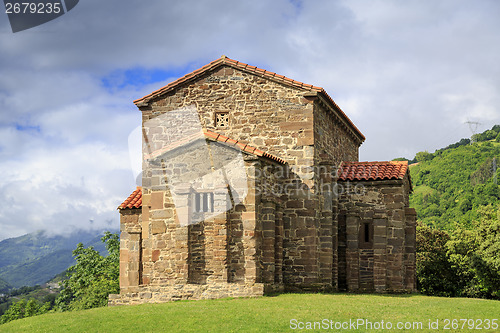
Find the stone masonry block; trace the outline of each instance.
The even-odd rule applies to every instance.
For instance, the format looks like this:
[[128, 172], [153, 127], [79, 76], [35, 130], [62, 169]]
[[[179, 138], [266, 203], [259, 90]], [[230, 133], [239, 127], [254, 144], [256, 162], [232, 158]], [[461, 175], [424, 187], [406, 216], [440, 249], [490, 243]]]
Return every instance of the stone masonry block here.
[[164, 207], [164, 192], [162, 191], [153, 191], [151, 195], [151, 209], [154, 210], [159, 209], [163, 209]]
[[[414, 270], [412, 253], [399, 253], [415, 251], [411, 241], [397, 239], [404, 230], [402, 237], [411, 238], [415, 219], [407, 209], [407, 193], [410, 187], [408, 180], [388, 181], [352, 182], [363, 186], [364, 193], [355, 193], [354, 188], [333, 198], [321, 192], [322, 181], [336, 186], [335, 175], [330, 170], [325, 174], [317, 170], [315, 166], [326, 165], [336, 168], [343, 161], [357, 161], [361, 139], [336, 106], [325, 98], [324, 94], [288, 85], [279, 78], [267, 79], [265, 75], [253, 69], [241, 70], [235, 64], [217, 66], [173, 89], [159, 93], [157, 97], [139, 107], [143, 114], [144, 132], [149, 133], [148, 144], [153, 150], [165, 147], [165, 141], [177, 133], [167, 133], [165, 126], [154, 120], [157, 116], [168, 113], [174, 125], [170, 131], [183, 131], [183, 120], [175, 119], [175, 110], [186, 105], [195, 105], [202, 127], [284, 159], [287, 163], [285, 174], [277, 175], [273, 173], [279, 166], [277, 162], [251, 153], [243, 152], [246, 175], [244, 183], [231, 186], [249, 188], [246, 198], [226, 213], [194, 225], [181, 226], [192, 211], [194, 195], [191, 188], [186, 187], [180, 209], [175, 210], [173, 199], [166, 187], [166, 178], [185, 174], [188, 162], [199, 163], [198, 157], [191, 146], [167, 153], [162, 163], [168, 166], [165, 175], [159, 167], [143, 164], [143, 197], [142, 220], [122, 211], [121, 230], [135, 233], [122, 238], [120, 264], [121, 295], [110, 297], [110, 304], [132, 304], [190, 299], [257, 296], [268, 290], [300, 289], [305, 290], [330, 290], [341, 285], [351, 291], [374, 290], [382, 292], [410, 284]], [[217, 193], [220, 184], [211, 189], [208, 183], [202, 186], [204, 191], [214, 193], [213, 208], [222, 208], [230, 199]], [[360, 231], [364, 230], [364, 223], [372, 223], [370, 248], [360, 249]], [[223, 157], [230, 148], [210, 142], [212, 156]], [[229, 122], [221, 128], [216, 124], [217, 112], [229, 112]], [[275, 189], [283, 189], [279, 196], [271, 192]], [[227, 173], [230, 177], [234, 170], [228, 167]], [[384, 223], [377, 222], [376, 218], [387, 219]], [[338, 218], [339, 211], [343, 211], [344, 217]], [[227, 183], [222, 188], [227, 192]]]
[[157, 234], [164, 233], [166, 230], [166, 226], [164, 221], [160, 220], [153, 220], [151, 223], [151, 230], [152, 234]]

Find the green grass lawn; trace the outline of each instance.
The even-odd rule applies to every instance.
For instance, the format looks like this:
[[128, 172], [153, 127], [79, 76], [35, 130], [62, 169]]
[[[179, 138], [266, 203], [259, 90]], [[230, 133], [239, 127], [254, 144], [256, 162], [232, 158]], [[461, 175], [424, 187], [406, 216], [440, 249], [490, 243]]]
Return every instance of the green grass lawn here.
[[[482, 319], [482, 330], [473, 331], [500, 332], [500, 328], [487, 330], [485, 319], [500, 321], [500, 302], [480, 299], [448, 298], [429, 297], [417, 295], [399, 295], [311, 294], [283, 294], [275, 297], [212, 300], [206, 301], [183, 301], [171, 303], [99, 308], [91, 310], [48, 314], [14, 321], [0, 326], [0, 332], [294, 332], [299, 331], [312, 332], [317, 331], [344, 332], [379, 332], [394, 331], [417, 332], [438, 331], [429, 329], [429, 320], [434, 323], [438, 320], [439, 332], [445, 329], [446, 320], [450, 320], [448, 332], [463, 332], [470, 331], [461, 319], [473, 319], [476, 328]], [[308, 321], [312, 327], [316, 321], [325, 326], [321, 330], [317, 323], [316, 329], [307, 329]], [[397, 329], [398, 323], [408, 323], [410, 329]], [[452, 329], [453, 319], [457, 320], [459, 329]], [[335, 329], [336, 322], [338, 328], [343, 322], [346, 329]], [[360, 326], [354, 329], [350, 322], [357, 324], [359, 319]], [[360, 320], [372, 322], [372, 330], [368, 325]], [[384, 329], [375, 329], [376, 325], [382, 325], [383, 320]], [[412, 323], [422, 323], [421, 330], [417, 325]], [[389, 322], [393, 329], [387, 330]]]

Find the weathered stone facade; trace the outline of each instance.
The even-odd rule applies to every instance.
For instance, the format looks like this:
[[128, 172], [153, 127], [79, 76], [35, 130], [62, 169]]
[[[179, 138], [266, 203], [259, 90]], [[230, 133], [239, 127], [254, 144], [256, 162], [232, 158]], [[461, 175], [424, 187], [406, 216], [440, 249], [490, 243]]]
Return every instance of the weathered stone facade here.
[[[358, 150], [365, 138], [323, 89], [305, 84], [223, 57], [135, 102], [143, 114], [143, 184], [121, 207], [120, 295], [110, 295], [110, 304], [125, 304], [207, 298], [257, 296], [270, 292], [290, 290], [409, 291], [415, 290], [415, 215], [408, 205], [408, 197], [411, 187], [407, 167], [389, 162], [377, 162], [376, 168], [398, 168], [399, 173], [373, 174], [371, 165], [368, 177], [342, 175], [348, 167], [343, 161], [352, 161], [357, 168]], [[346, 184], [363, 188], [364, 192], [337, 191]], [[187, 116], [183, 110], [195, 110]]]
[[411, 185], [406, 176], [404, 179], [368, 181], [338, 181], [345, 191], [339, 197], [338, 211], [339, 241], [338, 250], [341, 255], [339, 259], [339, 288], [349, 290], [356, 290], [370, 292], [390, 292], [413, 291], [416, 285], [415, 274], [415, 243], [416, 213], [414, 209], [408, 207], [408, 195]]

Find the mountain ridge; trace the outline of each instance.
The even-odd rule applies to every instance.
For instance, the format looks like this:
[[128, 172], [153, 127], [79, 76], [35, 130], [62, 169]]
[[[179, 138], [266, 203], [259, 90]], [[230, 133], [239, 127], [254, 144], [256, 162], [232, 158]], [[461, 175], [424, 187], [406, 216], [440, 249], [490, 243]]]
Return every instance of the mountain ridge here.
[[[68, 235], [51, 235], [44, 231], [39, 231], [12, 238], [5, 239], [0, 242], [0, 291], [5, 291], [13, 287], [18, 288], [24, 286], [31, 286], [44, 283], [74, 264], [74, 259], [71, 252], [76, 248], [78, 243], [82, 243], [86, 246], [92, 246], [101, 253], [106, 251], [104, 244], [99, 240], [103, 236], [104, 230], [85, 231], [86, 230], [76, 230]], [[7, 285], [2, 289], [2, 281]], [[118, 230], [110, 230], [114, 233]]]

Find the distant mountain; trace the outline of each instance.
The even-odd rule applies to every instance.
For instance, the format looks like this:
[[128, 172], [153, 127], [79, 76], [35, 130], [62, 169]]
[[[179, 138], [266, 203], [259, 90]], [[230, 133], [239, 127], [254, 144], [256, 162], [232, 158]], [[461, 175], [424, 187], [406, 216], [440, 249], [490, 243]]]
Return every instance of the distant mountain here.
[[72, 252], [80, 242], [87, 246], [92, 246], [101, 253], [106, 251], [104, 244], [99, 240], [105, 231], [94, 231], [90, 232], [80, 230], [68, 236], [54, 235], [47, 235], [47, 233], [42, 231], [24, 235], [19, 237], [7, 239], [0, 242], [0, 292], [2, 289], [2, 280], [6, 283], [8, 287], [32, 286], [46, 282], [69, 267], [74, 264]]
[[5, 281], [1, 279], [0, 280], [0, 294], [2, 294], [7, 292], [13, 287], [10, 285]]

